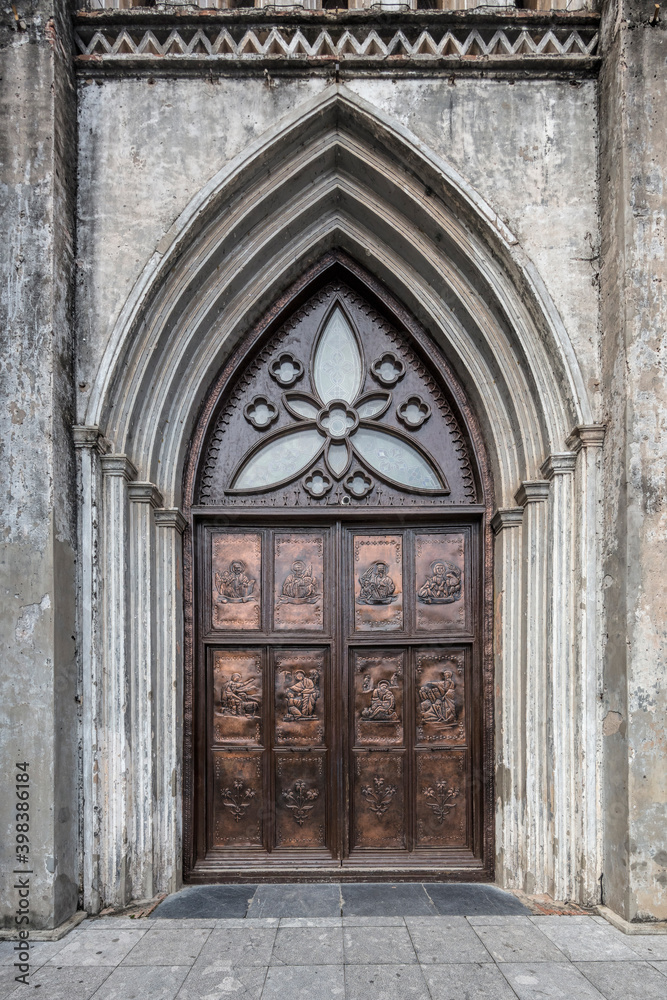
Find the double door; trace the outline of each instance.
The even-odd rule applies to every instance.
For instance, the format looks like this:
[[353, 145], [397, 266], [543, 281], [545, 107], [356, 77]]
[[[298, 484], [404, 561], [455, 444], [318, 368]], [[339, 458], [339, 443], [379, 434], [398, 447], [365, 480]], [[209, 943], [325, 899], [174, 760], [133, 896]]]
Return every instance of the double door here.
[[481, 702], [479, 631], [479, 524], [472, 518], [459, 522], [411, 522], [402, 510], [400, 519], [361, 523], [341, 519], [263, 524], [258, 519], [228, 527], [209, 522], [199, 525], [200, 729], [200, 860], [211, 875], [287, 868], [296, 875], [348, 868], [380, 876], [389, 870], [478, 865], [482, 839]]

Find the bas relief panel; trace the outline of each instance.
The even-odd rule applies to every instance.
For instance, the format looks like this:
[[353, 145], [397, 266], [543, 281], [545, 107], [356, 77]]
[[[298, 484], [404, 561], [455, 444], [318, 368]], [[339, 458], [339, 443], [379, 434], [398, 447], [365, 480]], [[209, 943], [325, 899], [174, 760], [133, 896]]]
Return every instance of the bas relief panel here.
[[213, 735], [215, 743], [260, 744], [262, 740], [262, 659], [260, 650], [214, 650], [213, 655], [213, 681], [214, 703]]
[[323, 631], [324, 584], [324, 534], [305, 534], [275, 535], [274, 544], [274, 626], [276, 630]]
[[403, 711], [404, 655], [402, 651], [367, 654], [355, 651], [353, 655], [354, 670], [355, 740], [357, 745], [401, 745], [403, 741]]
[[465, 669], [463, 652], [433, 651], [418, 652], [415, 665], [416, 733], [417, 744], [459, 746], [466, 744], [465, 695]]
[[322, 848], [326, 847], [325, 828], [326, 788], [325, 768], [326, 758], [324, 753], [291, 753], [276, 755], [276, 847]]
[[354, 777], [355, 781], [354, 802], [353, 847], [357, 848], [392, 849], [405, 849], [406, 843], [404, 813], [404, 756], [399, 753], [384, 753], [376, 751], [354, 753]]
[[353, 562], [355, 611], [354, 618], [356, 631], [389, 631], [403, 628], [403, 592], [402, 535], [354, 535], [354, 558]]
[[463, 628], [466, 622], [465, 565], [465, 536], [461, 533], [433, 533], [415, 535], [416, 627], [421, 631], [440, 631], [448, 628]]
[[275, 699], [276, 745], [322, 745], [324, 740], [326, 662], [324, 650], [300, 650], [281, 650], [274, 653], [275, 675]]
[[214, 790], [213, 847], [262, 847], [262, 765], [260, 753], [213, 751]]
[[416, 847], [464, 847], [467, 842], [467, 801], [465, 751], [417, 751], [416, 815]]
[[261, 534], [255, 533], [218, 532], [213, 534], [211, 539], [212, 591], [212, 628], [234, 630], [255, 630], [261, 627]]

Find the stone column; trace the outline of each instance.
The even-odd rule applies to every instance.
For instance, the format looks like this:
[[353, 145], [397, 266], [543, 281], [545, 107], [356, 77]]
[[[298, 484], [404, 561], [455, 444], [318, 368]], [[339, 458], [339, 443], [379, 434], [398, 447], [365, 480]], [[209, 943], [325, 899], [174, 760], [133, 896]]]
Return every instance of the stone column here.
[[575, 748], [575, 721], [577, 713], [574, 649], [575, 618], [572, 574], [575, 562], [574, 534], [573, 530], [574, 502], [573, 477], [577, 457], [570, 452], [550, 456], [541, 467], [541, 472], [550, 483], [548, 579], [548, 623], [547, 736], [548, 758], [547, 762], [548, 802], [550, 821], [547, 862], [550, 891], [555, 899], [570, 899], [574, 891], [574, 871], [578, 863], [575, 853], [575, 815], [580, 806], [575, 797], [575, 782], [577, 763]]
[[101, 471], [100, 456], [104, 455], [108, 446], [97, 427], [75, 426], [72, 431], [77, 455], [79, 498], [78, 537], [79, 565], [78, 583], [79, 593], [79, 661], [81, 716], [82, 793], [81, 797], [83, 906], [89, 913], [97, 913], [100, 908], [99, 875], [97, 863], [100, 852], [99, 818], [101, 814], [97, 768], [97, 730], [99, 719], [99, 699], [103, 684], [100, 659], [99, 556], [98, 528], [101, 508]]
[[523, 631], [524, 618], [522, 604], [522, 530], [523, 508], [498, 509], [491, 522], [495, 537], [494, 570], [494, 647], [496, 755], [496, 877], [506, 888], [521, 888], [523, 884], [521, 845], [524, 820], [524, 777], [525, 765], [523, 739], [524, 721], [522, 711], [524, 700], [522, 665]]
[[154, 696], [154, 723], [156, 764], [155, 781], [154, 892], [172, 892], [180, 887], [182, 867], [182, 724], [183, 702], [183, 590], [182, 537], [186, 522], [179, 510], [166, 508], [154, 512], [156, 528], [156, 575], [155, 582], [156, 632]]
[[104, 684], [101, 692], [97, 763], [99, 788], [100, 863], [100, 897], [104, 905], [125, 905], [132, 897], [130, 871], [131, 764], [130, 733], [131, 728], [129, 671], [130, 653], [128, 554], [130, 550], [130, 535], [128, 483], [136, 478], [136, 469], [126, 455], [106, 455], [101, 458], [103, 478], [101, 622]]
[[153, 484], [144, 482], [131, 482], [128, 487], [130, 502], [130, 679], [132, 778], [132, 842], [131, 873], [132, 893], [134, 898], [151, 898], [154, 894], [154, 879], [153, 870], [155, 791], [154, 769], [156, 764], [153, 741], [154, 726], [156, 617], [155, 612], [155, 534], [153, 511], [163, 503], [162, 496]]
[[548, 819], [547, 782], [548, 771], [547, 720], [547, 516], [549, 482], [541, 480], [523, 482], [516, 494], [517, 504], [524, 508], [522, 545], [523, 575], [522, 582], [523, 610], [522, 663], [522, 713], [524, 722], [525, 796], [523, 834], [519, 847], [520, 871], [524, 872], [524, 891], [541, 893], [549, 890], [546, 861], [550, 834]]
[[600, 549], [602, 504], [600, 484], [602, 453], [605, 429], [602, 425], [576, 427], [566, 443], [577, 456], [574, 484], [575, 534], [575, 571], [572, 578], [576, 580], [575, 606], [578, 610], [575, 635], [575, 697], [578, 708], [575, 724], [575, 800], [578, 804], [575, 820], [575, 898], [584, 905], [593, 905], [600, 902], [601, 846], [601, 800], [600, 796], [602, 667], [600, 626], [602, 583]]

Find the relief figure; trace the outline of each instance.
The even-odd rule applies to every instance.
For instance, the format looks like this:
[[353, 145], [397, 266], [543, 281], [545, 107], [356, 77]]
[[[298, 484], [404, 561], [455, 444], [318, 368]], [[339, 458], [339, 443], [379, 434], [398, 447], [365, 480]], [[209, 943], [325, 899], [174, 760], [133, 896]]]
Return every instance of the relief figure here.
[[307, 566], [303, 560], [297, 559], [292, 563], [291, 572], [285, 579], [282, 585], [280, 601], [285, 603], [302, 604], [315, 604], [319, 596], [317, 582], [313, 577], [312, 566]]
[[389, 604], [397, 600], [399, 595], [395, 593], [395, 585], [393, 580], [388, 574], [388, 564], [382, 560], [376, 560], [369, 566], [359, 578], [360, 590], [360, 595], [357, 599], [357, 604], [376, 605], [384, 605]]
[[434, 723], [447, 726], [456, 724], [455, 685], [452, 670], [444, 670], [442, 674], [442, 680], [438, 682], [431, 682], [424, 685], [419, 689], [419, 695], [422, 723]]
[[257, 692], [254, 688], [254, 678], [243, 681], [241, 673], [235, 672], [227, 683], [223, 685], [221, 701], [222, 714], [227, 715], [247, 717], [254, 717], [259, 707], [260, 700]]
[[374, 688], [372, 692], [370, 705], [362, 710], [361, 715], [362, 718], [369, 721], [395, 721], [397, 717], [395, 709], [395, 698], [390, 689], [390, 680], [384, 679], [379, 681], [378, 685]]
[[461, 596], [461, 569], [453, 563], [442, 560], [435, 560], [430, 567], [431, 571], [423, 585], [418, 591], [418, 600], [423, 603], [430, 604], [449, 604], [459, 600]]
[[219, 603], [243, 603], [257, 599], [253, 594], [256, 581], [245, 574], [246, 566], [242, 560], [232, 560], [227, 571], [223, 573], [215, 572], [215, 585], [219, 595]]
[[296, 671], [294, 675], [294, 683], [286, 688], [287, 711], [283, 721], [294, 721], [298, 719], [315, 719], [315, 707], [320, 695], [319, 682], [319, 671], [315, 669], [308, 674], [301, 670]]

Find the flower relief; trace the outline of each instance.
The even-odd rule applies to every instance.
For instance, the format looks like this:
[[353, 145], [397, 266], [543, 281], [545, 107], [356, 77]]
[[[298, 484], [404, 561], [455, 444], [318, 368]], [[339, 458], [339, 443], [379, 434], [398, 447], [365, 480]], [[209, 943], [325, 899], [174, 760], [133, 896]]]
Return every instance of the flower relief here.
[[[402, 431], [378, 423], [391, 406], [391, 392], [377, 388], [364, 392], [365, 368], [361, 345], [341, 306], [336, 303], [317, 338], [310, 377], [312, 392], [303, 388], [283, 392], [282, 403], [294, 423], [273, 431], [248, 452], [232, 475], [230, 492], [246, 493], [283, 485], [303, 475], [317, 463], [303, 481], [304, 488], [315, 500], [323, 497], [348, 473], [354, 457], [367, 470], [394, 485], [429, 494], [448, 492], [447, 482], [428, 454]], [[304, 373], [301, 361], [284, 351], [269, 366], [270, 375], [282, 386], [291, 386]], [[371, 367], [372, 374], [385, 385], [393, 384], [404, 376], [405, 365], [389, 351], [376, 360]], [[411, 431], [430, 417], [430, 407], [419, 397], [408, 397], [400, 418]], [[273, 405], [263, 397], [256, 397], [247, 407], [246, 418], [266, 428], [274, 418], [269, 408]], [[343, 484], [352, 497], [363, 498], [373, 487], [372, 479], [361, 470], [356, 470]]]

